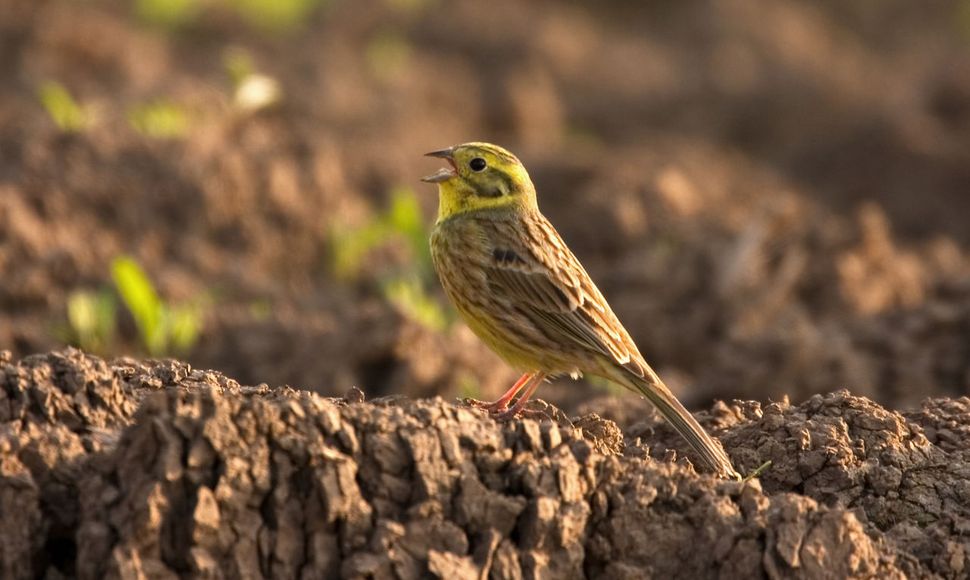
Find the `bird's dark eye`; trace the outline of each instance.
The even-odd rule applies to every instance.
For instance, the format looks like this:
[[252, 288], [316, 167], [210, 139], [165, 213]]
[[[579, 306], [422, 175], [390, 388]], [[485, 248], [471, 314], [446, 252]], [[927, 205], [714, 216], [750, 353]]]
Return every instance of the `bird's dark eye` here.
[[469, 161], [469, 166], [473, 171], [478, 172], [483, 171], [486, 167], [486, 162], [483, 158], [477, 157]]

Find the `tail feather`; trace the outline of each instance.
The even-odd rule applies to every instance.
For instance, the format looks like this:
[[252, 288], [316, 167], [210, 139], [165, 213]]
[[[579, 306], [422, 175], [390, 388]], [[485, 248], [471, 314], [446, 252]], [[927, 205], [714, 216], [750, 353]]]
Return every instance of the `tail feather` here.
[[[709, 469], [723, 477], [740, 479], [725, 451], [703, 428], [653, 372], [642, 378], [625, 372], [620, 382], [645, 396], [690, 445]], [[621, 378], [614, 376], [614, 380]]]

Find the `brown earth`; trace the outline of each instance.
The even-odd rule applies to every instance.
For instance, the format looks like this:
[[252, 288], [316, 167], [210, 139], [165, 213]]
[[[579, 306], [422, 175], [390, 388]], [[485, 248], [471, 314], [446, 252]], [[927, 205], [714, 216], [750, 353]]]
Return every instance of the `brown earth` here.
[[[0, 0], [0, 352], [0, 525], [0, 577], [239, 575], [504, 577], [670, 577], [968, 577], [970, 389], [970, 29], [965, 2], [744, 0], [642, 3], [376, 0], [330, 1], [286, 34], [261, 33], [215, 2], [185, 28], [169, 30], [140, 21], [128, 0]], [[541, 206], [582, 260], [652, 364], [725, 445], [741, 471], [774, 462], [758, 480], [742, 485], [696, 475], [683, 459], [691, 454], [643, 402], [562, 381], [539, 390], [552, 420], [499, 424], [447, 402], [469, 383], [481, 398], [499, 393], [515, 376], [459, 323], [439, 332], [414, 320], [383, 297], [380, 285], [389, 273], [415, 270], [415, 257], [392, 246], [369, 256], [353, 281], [336, 276], [330, 260], [337, 226], [360, 226], [382, 211], [395, 187], [414, 186], [428, 221], [434, 216], [435, 195], [416, 180], [437, 168], [420, 153], [472, 138], [498, 142], [520, 154], [538, 186]], [[124, 317], [113, 363], [63, 349], [67, 299], [74, 291], [107, 287], [112, 257], [133, 254], [169, 301], [210, 295], [202, 339], [177, 362], [142, 362], [133, 321]], [[249, 116], [234, 111], [224, 56], [235, 49], [250, 53], [257, 69], [279, 81], [284, 97], [277, 107]], [[150, 138], [129, 126], [129, 108], [156, 100], [175, 103], [191, 115], [190, 130], [175, 139]], [[57, 80], [97, 115], [85, 130], [67, 134], [54, 125], [36, 95], [44, 80]]]
[[698, 417], [723, 443], [740, 470], [750, 472], [768, 459], [774, 462], [760, 478], [745, 483], [722, 481], [692, 470], [679, 439], [645, 407], [617, 406], [612, 398], [589, 403], [581, 416], [566, 420], [516, 420], [502, 425], [468, 408], [437, 399], [384, 398], [365, 401], [358, 390], [338, 399], [287, 388], [247, 387], [217, 372], [195, 370], [180, 361], [102, 360], [73, 349], [14, 360], [9, 352], [0, 355], [0, 572], [4, 578], [59, 577], [204, 577], [493, 578], [658, 577], [723, 578], [954, 578], [967, 576], [970, 521], [970, 401], [966, 399], [928, 399], [915, 411], [898, 413], [844, 391], [812, 397], [803, 404], [742, 402], [720, 403]]

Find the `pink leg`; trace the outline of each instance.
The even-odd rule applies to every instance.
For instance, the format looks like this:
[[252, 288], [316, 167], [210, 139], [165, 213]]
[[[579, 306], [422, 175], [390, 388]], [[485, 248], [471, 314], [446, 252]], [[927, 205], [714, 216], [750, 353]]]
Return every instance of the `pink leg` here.
[[521, 390], [536, 373], [526, 373], [519, 378], [512, 387], [494, 402], [489, 402], [477, 401], [470, 399], [466, 399], [466, 404], [470, 404], [477, 407], [485, 409], [491, 412], [503, 411], [507, 409], [510, 402], [518, 392]]
[[522, 390], [529, 380], [535, 376], [535, 373], [526, 373], [519, 378], [512, 387], [491, 405], [496, 409], [503, 409], [507, 408], [509, 403], [518, 392]]
[[530, 382], [524, 393], [509, 410], [494, 416], [495, 420], [505, 420], [512, 419], [521, 412], [529, 399], [534, 393], [545, 378], [545, 374], [537, 371], [532, 377]]

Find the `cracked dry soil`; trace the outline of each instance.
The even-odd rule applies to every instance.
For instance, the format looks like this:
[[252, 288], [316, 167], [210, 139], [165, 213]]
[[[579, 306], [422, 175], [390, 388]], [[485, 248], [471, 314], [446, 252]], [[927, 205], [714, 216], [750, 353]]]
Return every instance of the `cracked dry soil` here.
[[769, 458], [774, 464], [757, 482], [726, 482], [693, 472], [675, 435], [646, 409], [628, 411], [622, 427], [591, 412], [569, 422], [524, 420], [500, 425], [476, 412], [439, 399], [330, 399], [290, 388], [246, 387], [219, 373], [196, 370], [179, 361], [102, 360], [73, 349], [14, 360], [8, 352], [0, 357], [0, 573], [5, 578], [173, 578], [178, 577], [435, 578], [824, 578], [949, 578], [966, 576], [970, 511], [970, 399], [931, 399], [912, 412], [895, 412], [844, 391], [812, 398], [802, 404], [741, 402], [717, 405], [700, 419], [720, 438], [740, 469], [749, 472]]

